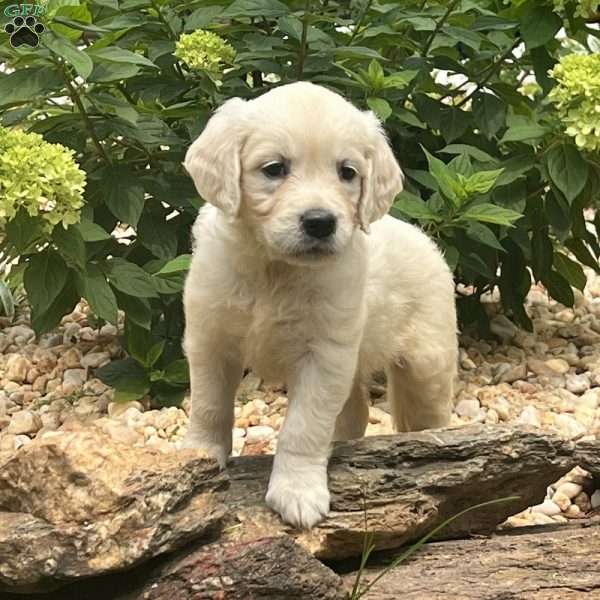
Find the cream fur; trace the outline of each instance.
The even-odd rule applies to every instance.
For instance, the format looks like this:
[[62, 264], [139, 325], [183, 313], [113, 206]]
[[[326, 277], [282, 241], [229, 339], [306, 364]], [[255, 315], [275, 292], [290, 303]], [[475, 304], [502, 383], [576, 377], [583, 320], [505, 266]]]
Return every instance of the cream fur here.
[[[192, 410], [185, 446], [205, 448], [224, 466], [231, 451], [234, 396], [245, 366], [268, 378], [287, 381], [289, 408], [280, 435], [266, 500], [286, 521], [297, 527], [311, 527], [328, 513], [327, 462], [332, 441], [363, 436], [368, 421], [368, 382], [374, 371], [385, 368], [388, 378], [388, 394], [396, 427], [402, 431], [444, 426], [449, 420], [457, 357], [456, 321], [452, 275], [436, 246], [419, 229], [385, 215], [402, 185], [402, 174], [373, 113], [363, 113], [336, 94], [313, 84], [298, 83], [279, 87], [248, 103], [234, 98], [223, 105], [188, 151], [185, 164], [203, 198], [210, 204], [202, 208], [194, 227], [194, 256], [184, 291], [186, 326], [184, 345], [191, 370]], [[315, 250], [302, 234], [299, 217], [311, 208], [328, 209], [338, 220], [332, 240]], [[290, 174], [278, 180], [268, 179], [261, 169], [267, 162], [286, 159]], [[342, 180], [338, 172], [340, 161], [347, 161], [359, 173], [352, 182]]]

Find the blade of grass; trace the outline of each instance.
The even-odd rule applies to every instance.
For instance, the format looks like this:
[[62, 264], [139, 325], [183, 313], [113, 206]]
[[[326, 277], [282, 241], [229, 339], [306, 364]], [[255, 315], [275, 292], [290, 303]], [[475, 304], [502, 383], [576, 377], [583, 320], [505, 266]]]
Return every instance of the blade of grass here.
[[[399, 556], [364, 588], [351, 596], [352, 600], [357, 600], [366, 594], [372, 587], [379, 580], [402, 562], [408, 558], [437, 533], [454, 521], [464, 515], [470, 512], [478, 509], [496, 504], [517, 500], [521, 497], [517, 496], [512, 496], [484, 502], [470, 507], [461, 511], [455, 515], [449, 518], [436, 527], [431, 531], [420, 539]], [[358, 587], [356, 582], [354, 588]]]

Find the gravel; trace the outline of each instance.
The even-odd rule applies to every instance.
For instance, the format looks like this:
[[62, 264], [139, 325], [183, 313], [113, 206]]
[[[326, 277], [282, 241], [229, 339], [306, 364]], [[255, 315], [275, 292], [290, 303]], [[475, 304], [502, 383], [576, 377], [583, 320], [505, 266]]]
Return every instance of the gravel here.
[[[588, 283], [583, 294], [575, 290], [576, 305], [569, 309], [549, 299], [542, 288], [534, 286], [528, 297], [527, 309], [535, 328], [531, 333], [520, 330], [501, 313], [497, 294], [484, 297], [485, 308], [491, 318], [492, 339], [481, 339], [467, 330], [460, 337], [460, 372], [451, 424], [456, 426], [476, 422], [540, 428], [572, 440], [595, 439], [600, 433], [600, 277], [587, 269]], [[0, 334], [0, 451], [15, 452], [37, 436], [50, 435], [59, 428], [68, 429], [76, 424], [95, 422], [113, 437], [132, 445], [150, 445], [166, 452], [173, 450], [185, 435], [190, 402], [187, 398], [181, 407], [152, 409], [148, 400], [115, 403], [112, 390], [94, 376], [94, 370], [123, 355], [113, 325], [94, 328], [83, 301], [55, 331], [36, 340], [29, 323], [26, 307], [22, 307], [16, 323], [6, 323]], [[233, 436], [233, 455], [273, 453], [288, 404], [284, 385], [266, 385], [252, 372], [245, 376], [237, 395]], [[600, 490], [596, 490], [590, 475], [578, 467], [550, 489], [540, 504], [510, 518], [504, 526], [563, 522], [584, 517], [592, 510], [600, 508]], [[371, 405], [366, 435], [388, 434], [393, 431], [383, 380], [378, 376], [371, 388]]]

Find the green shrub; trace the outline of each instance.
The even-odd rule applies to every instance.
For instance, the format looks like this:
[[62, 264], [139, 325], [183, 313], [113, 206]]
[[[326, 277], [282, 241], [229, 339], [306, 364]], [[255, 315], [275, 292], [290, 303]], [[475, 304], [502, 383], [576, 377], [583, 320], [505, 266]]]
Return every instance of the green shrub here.
[[[306, 79], [334, 88], [363, 108], [370, 107], [385, 123], [392, 145], [407, 175], [407, 187], [394, 204], [394, 215], [416, 221], [437, 238], [460, 283], [470, 292], [458, 298], [462, 323], [477, 323], [484, 332], [487, 322], [478, 298], [498, 285], [505, 310], [524, 328], [532, 326], [522, 305], [534, 275], [562, 304], [573, 304], [572, 285], [581, 289], [586, 282], [580, 263], [598, 268], [598, 216], [595, 236], [586, 225], [583, 212], [597, 197], [600, 179], [597, 70], [585, 66], [598, 60], [584, 56], [600, 49], [593, 2], [518, 0], [393, 1], [389, 0], [195, 0], [49, 0], [39, 47], [10, 47], [7, 34], [0, 34], [0, 125], [40, 134], [47, 142], [71, 149], [86, 175], [85, 200], [79, 223], [43, 232], [37, 217], [23, 208], [5, 225], [4, 254], [20, 259], [10, 276], [25, 283], [37, 333], [52, 329], [83, 295], [99, 318], [115, 323], [119, 307], [127, 316], [123, 343], [131, 358], [105, 368], [102, 376], [117, 387], [119, 398], [136, 398], [150, 392], [158, 403], [178, 403], [189, 380], [180, 345], [183, 323], [180, 295], [190, 255], [190, 228], [201, 202], [181, 165], [187, 146], [201, 131], [214, 108], [229, 96], [254, 97], [277, 83]], [[110, 234], [118, 223], [131, 227], [122, 239]], [[28, 157], [12, 167], [28, 174]], [[563, 43], [555, 37], [563, 26], [569, 38]]]

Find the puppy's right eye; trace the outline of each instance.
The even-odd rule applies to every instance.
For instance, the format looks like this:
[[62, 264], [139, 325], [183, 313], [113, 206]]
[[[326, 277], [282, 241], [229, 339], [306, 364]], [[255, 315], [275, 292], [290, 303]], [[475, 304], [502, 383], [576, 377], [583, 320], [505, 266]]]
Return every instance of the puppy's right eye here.
[[285, 163], [281, 161], [275, 161], [268, 163], [261, 168], [263, 174], [269, 178], [274, 179], [285, 177], [288, 173], [287, 167]]

